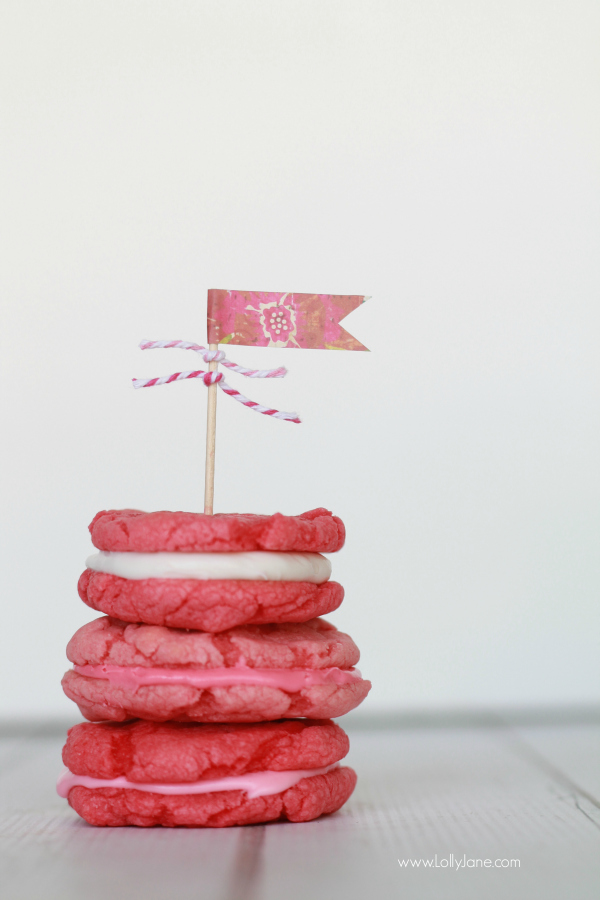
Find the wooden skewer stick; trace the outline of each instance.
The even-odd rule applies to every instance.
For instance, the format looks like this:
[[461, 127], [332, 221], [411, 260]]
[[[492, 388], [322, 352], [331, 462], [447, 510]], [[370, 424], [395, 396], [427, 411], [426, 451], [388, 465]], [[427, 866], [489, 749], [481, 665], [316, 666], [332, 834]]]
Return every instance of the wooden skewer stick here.
[[[216, 432], [217, 384], [213, 384], [208, 387], [206, 449], [205, 470], [204, 514], [213, 516], [214, 492], [215, 450]], [[212, 361], [208, 365], [209, 371], [216, 371], [218, 367], [218, 362]], [[209, 350], [214, 351], [218, 350], [218, 344], [209, 344]]]

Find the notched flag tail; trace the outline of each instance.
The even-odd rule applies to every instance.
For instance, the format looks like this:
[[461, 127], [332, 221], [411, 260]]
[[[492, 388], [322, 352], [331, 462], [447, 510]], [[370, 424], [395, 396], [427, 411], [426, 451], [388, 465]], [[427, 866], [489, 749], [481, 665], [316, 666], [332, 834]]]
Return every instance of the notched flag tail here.
[[207, 326], [209, 344], [230, 344], [252, 346], [306, 349], [359, 350], [364, 351], [369, 350], [341, 326], [340, 321], [369, 298], [363, 295], [342, 295], [235, 291], [212, 289], [208, 291]]

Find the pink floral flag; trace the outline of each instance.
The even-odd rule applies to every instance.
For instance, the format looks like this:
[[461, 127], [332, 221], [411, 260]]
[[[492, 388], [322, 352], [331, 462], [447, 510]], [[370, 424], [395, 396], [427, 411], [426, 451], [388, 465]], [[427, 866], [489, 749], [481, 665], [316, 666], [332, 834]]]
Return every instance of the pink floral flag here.
[[361, 295], [342, 295], [237, 291], [210, 289], [208, 293], [208, 343], [213, 344], [227, 344], [306, 349], [357, 350], [364, 351], [368, 349], [340, 326], [339, 322], [368, 298]]

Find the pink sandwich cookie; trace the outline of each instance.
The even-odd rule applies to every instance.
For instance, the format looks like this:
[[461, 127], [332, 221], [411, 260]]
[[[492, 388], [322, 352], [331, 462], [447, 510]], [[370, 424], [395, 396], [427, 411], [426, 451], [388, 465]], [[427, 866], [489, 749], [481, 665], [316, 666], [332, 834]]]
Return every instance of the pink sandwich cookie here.
[[82, 714], [91, 721], [122, 721], [135, 717], [156, 722], [259, 722], [301, 716], [320, 719], [341, 716], [360, 704], [372, 687], [355, 668], [360, 652], [350, 637], [318, 617], [305, 623], [240, 626], [217, 634], [140, 624], [130, 624], [105, 616], [80, 628], [68, 644], [67, 656], [74, 665], [63, 677], [63, 690], [78, 705]]
[[132, 510], [99, 512], [90, 525], [91, 539], [100, 552], [88, 558], [78, 586], [81, 599], [92, 608], [126, 621], [218, 632], [243, 624], [301, 622], [334, 611], [343, 601], [344, 591], [340, 584], [330, 581], [331, 565], [321, 553], [338, 551], [344, 543], [345, 529], [341, 520], [322, 508], [297, 516], [213, 515], [178, 512], [144, 513]]
[[123, 724], [80, 724], [70, 729], [62, 757], [67, 769], [58, 781], [57, 790], [89, 824], [103, 826], [198, 826], [225, 827], [285, 819], [296, 822], [308, 821], [341, 808], [352, 793], [357, 779], [353, 769], [338, 765], [350, 748], [344, 731], [331, 721], [291, 720], [255, 725], [210, 725], [139, 722]]

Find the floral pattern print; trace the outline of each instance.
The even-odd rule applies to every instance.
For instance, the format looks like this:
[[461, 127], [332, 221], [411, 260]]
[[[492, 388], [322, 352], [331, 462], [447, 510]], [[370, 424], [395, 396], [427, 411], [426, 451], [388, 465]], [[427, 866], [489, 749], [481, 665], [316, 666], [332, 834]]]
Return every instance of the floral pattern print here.
[[362, 295], [344, 295], [281, 293], [216, 290], [208, 290], [208, 343], [213, 344], [228, 344], [305, 349], [367, 350], [365, 346], [340, 326], [339, 322], [368, 298]]

